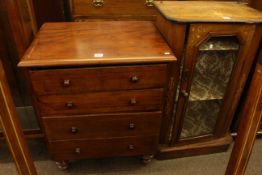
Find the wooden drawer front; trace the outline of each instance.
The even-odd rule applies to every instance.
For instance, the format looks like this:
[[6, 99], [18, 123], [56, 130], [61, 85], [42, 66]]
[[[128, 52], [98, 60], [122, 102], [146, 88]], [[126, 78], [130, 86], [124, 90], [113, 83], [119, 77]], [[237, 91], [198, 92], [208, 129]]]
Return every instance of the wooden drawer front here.
[[106, 67], [96, 68], [63, 69], [57, 70], [46, 70], [30, 71], [33, 88], [36, 94], [41, 95], [78, 93], [92, 91], [102, 91], [119, 90], [138, 89], [157, 88], [161, 88], [165, 86], [167, 74], [167, 69], [165, 64], [161, 64], [157, 65], [135, 66]]
[[122, 16], [134, 18], [140, 16], [151, 16], [156, 15], [156, 11], [154, 7], [149, 5], [152, 5], [150, 4], [146, 5], [146, 0], [124, 0], [126, 1], [120, 0], [103, 0], [104, 4], [100, 7], [95, 7], [96, 4], [93, 3], [93, 0], [72, 0], [72, 14], [74, 18], [81, 17], [91, 17], [89, 18], [101, 17], [106, 16], [107, 18], [118, 17], [118, 18]]
[[106, 92], [90, 93], [70, 95], [56, 96], [58, 95], [42, 96], [38, 97], [38, 105], [42, 116], [49, 115], [85, 114], [98, 113], [128, 112], [133, 111], [157, 111], [161, 110], [162, 106], [163, 96], [163, 89], [153, 89], [149, 90], [136, 90], [128, 91]]
[[69, 160], [85, 158], [113, 157], [116, 156], [128, 156], [141, 155], [154, 154], [157, 149], [158, 140], [158, 136], [149, 136], [145, 137], [128, 137], [120, 138], [106, 139], [84, 140], [77, 140], [63, 141], [49, 142], [49, 152], [54, 160]]
[[83, 116], [62, 117], [44, 118], [43, 123], [45, 128], [45, 132], [48, 140], [54, 140], [77, 139], [86, 138], [90, 139], [99, 138], [118, 137], [131, 136], [156, 135], [159, 131], [161, 120], [161, 112], [149, 112], [147, 113], [142, 113], [110, 114]]

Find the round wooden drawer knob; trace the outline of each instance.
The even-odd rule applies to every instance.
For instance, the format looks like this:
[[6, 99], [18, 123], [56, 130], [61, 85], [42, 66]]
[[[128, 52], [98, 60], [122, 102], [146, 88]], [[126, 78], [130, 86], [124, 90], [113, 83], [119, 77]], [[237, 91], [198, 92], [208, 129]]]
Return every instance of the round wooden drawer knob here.
[[67, 102], [65, 105], [68, 109], [69, 107], [69, 109], [74, 107], [75, 106], [73, 102], [69, 101], [71, 102]]
[[134, 150], [134, 145], [130, 144], [132, 145], [129, 145], [129, 148], [128, 146], [129, 150]]
[[76, 148], [75, 151], [76, 154], [80, 154], [81, 152], [80, 148]]
[[65, 87], [69, 87], [71, 85], [71, 81], [69, 79], [65, 79], [64, 81], [63, 79], [63, 86]]
[[129, 129], [131, 130], [135, 129], [135, 124], [133, 123], [129, 123]]
[[130, 104], [133, 105], [135, 105], [137, 103], [136, 98], [131, 98], [130, 100]]
[[138, 82], [139, 80], [140, 79], [136, 76], [132, 76], [130, 79], [131, 82], [134, 83]]
[[76, 127], [71, 127], [71, 132], [72, 134], [76, 134], [78, 132], [78, 128]]

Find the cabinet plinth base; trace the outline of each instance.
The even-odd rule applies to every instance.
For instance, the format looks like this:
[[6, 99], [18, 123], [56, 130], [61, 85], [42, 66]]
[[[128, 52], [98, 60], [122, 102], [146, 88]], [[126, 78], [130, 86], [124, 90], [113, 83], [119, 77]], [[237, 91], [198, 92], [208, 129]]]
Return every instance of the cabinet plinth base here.
[[232, 137], [229, 135], [225, 136], [225, 137], [212, 140], [208, 141], [195, 143], [193, 144], [189, 144], [178, 146], [172, 146], [164, 145], [160, 146], [158, 152], [155, 157], [159, 160], [169, 159], [183, 157], [199, 155], [208, 154], [212, 153], [223, 152], [227, 150], [229, 146], [232, 141]]

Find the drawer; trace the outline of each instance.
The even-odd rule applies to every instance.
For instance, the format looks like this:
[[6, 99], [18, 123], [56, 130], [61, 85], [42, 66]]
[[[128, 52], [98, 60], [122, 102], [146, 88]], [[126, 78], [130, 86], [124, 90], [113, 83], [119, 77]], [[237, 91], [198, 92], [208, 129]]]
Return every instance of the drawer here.
[[145, 111], [158, 111], [162, 109], [163, 93], [164, 89], [149, 89], [147, 90], [137, 90], [127, 91], [105, 92], [97, 92], [80, 94], [68, 95], [58, 95], [40, 96], [37, 98], [38, 104], [39, 109], [42, 116], [49, 115], [54, 115], [83, 114], [106, 113], [124, 112]]
[[158, 141], [158, 136], [148, 136], [144, 137], [129, 137], [119, 138], [105, 139], [83, 140], [75, 140], [63, 141], [49, 142], [48, 144], [49, 152], [54, 160], [70, 160], [86, 158], [114, 157], [121, 156], [126, 156], [145, 155], [152, 154], [156, 153], [157, 149]]
[[114, 114], [110, 114], [82, 116], [61, 117], [43, 118], [43, 124], [45, 129], [45, 133], [49, 141], [50, 140], [81, 139], [85, 138], [89, 139], [102, 138], [117, 137], [134, 136], [153, 135], [157, 135], [159, 132], [161, 120], [161, 112], [148, 112], [146, 113], [132, 113]]
[[155, 19], [152, 17], [156, 15], [156, 11], [155, 9], [150, 2], [150, 0], [125, 0], [123, 3], [123, 0], [71, 0], [72, 2], [71, 9], [73, 18], [75, 19], [79, 17], [94, 18], [115, 18], [119, 19], [124, 18], [138, 19], [138, 17], [143, 18], [143, 17], [147, 17], [147, 19]]
[[167, 79], [167, 65], [163, 64], [159, 64], [157, 65], [129, 66], [105, 67], [89, 68], [67, 69], [46, 70], [42, 70], [30, 71], [30, 75], [33, 87], [35, 93], [39, 95], [58, 94], [63, 94], [78, 93], [94, 91], [104, 91], [123, 90], [136, 89], [159, 88], [164, 87], [166, 83]]

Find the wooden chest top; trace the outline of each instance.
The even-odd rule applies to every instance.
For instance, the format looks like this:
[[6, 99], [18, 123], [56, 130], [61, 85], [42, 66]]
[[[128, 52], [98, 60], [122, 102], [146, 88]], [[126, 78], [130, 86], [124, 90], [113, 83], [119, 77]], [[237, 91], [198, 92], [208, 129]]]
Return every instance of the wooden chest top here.
[[122, 64], [138, 63], [161, 62], [175, 61], [176, 59], [172, 52], [152, 22], [147, 21], [99, 21], [101, 22], [61, 23], [47, 23], [43, 25], [36, 37], [19, 64], [20, 67], [41, 67], [77, 65]]
[[247, 6], [247, 5], [235, 2], [223, 2], [213, 1], [209, 2], [205, 1], [154, 1], [155, 7], [168, 19], [172, 21], [183, 22], [230, 22], [253, 23], [262, 23], [262, 13], [257, 10]]

